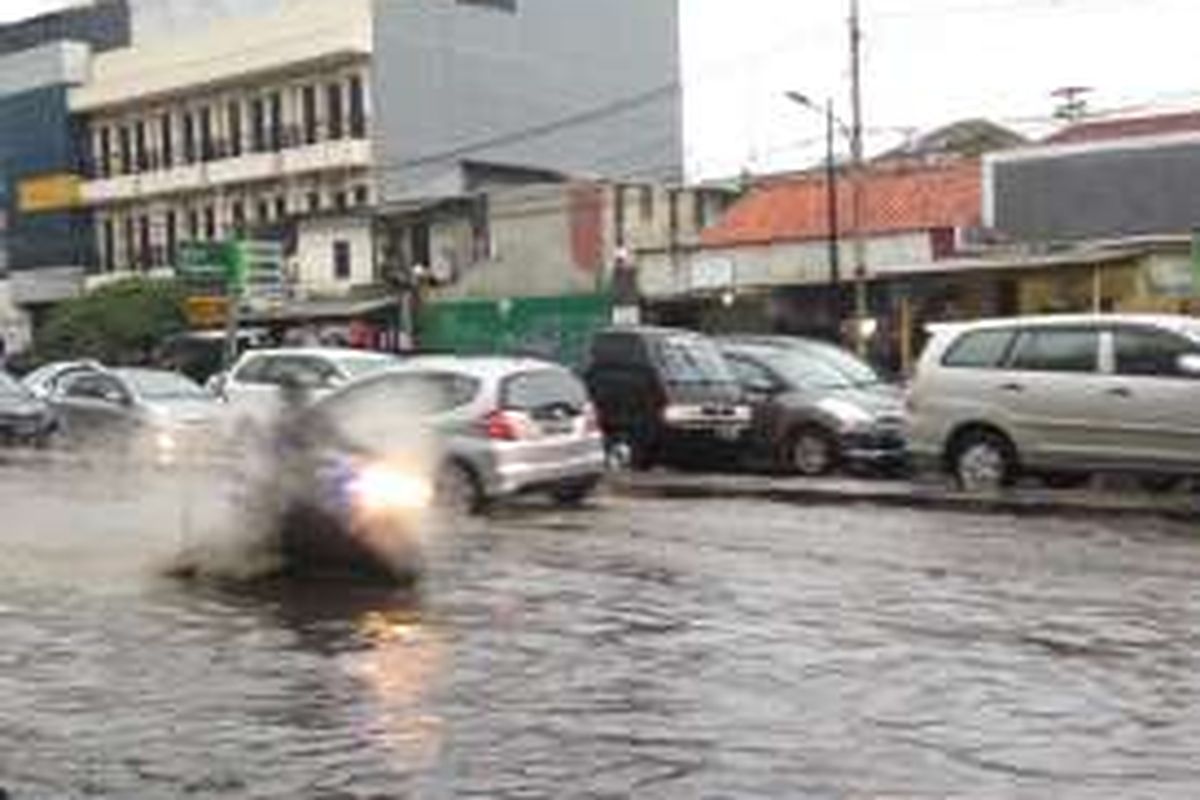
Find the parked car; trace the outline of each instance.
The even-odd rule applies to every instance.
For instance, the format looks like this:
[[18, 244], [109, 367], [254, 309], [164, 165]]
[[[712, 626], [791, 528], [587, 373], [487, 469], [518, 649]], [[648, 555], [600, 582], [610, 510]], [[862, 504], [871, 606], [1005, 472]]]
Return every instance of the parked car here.
[[751, 422], [751, 411], [736, 380], [713, 340], [700, 334], [680, 329], [631, 326], [617, 327], [598, 332], [591, 342], [585, 378], [598, 409], [602, 428], [615, 452], [626, 451], [634, 468], [648, 468], [661, 461], [687, 464], [737, 454]]
[[44, 399], [53, 394], [60, 382], [70, 376], [82, 372], [102, 370], [103, 366], [99, 361], [90, 360], [63, 361], [53, 362], [39, 367], [26, 375], [22, 379], [22, 383], [36, 396]]
[[392, 436], [415, 430], [433, 435], [436, 445], [436, 490], [440, 503], [475, 512], [493, 501], [519, 494], [545, 493], [561, 504], [581, 503], [598, 486], [606, 467], [603, 440], [585, 386], [569, 371], [551, 363], [529, 359], [491, 357], [465, 358], [428, 356], [415, 358], [347, 385], [312, 404], [312, 413], [319, 419], [332, 421], [349, 451], [374, 452]]
[[840, 346], [824, 340], [807, 337], [779, 335], [741, 334], [722, 337], [722, 342], [768, 347], [781, 348], [802, 353], [809, 358], [821, 361], [844, 375], [845, 380], [857, 387], [876, 387], [888, 385], [888, 381], [871, 364], [854, 353]]
[[6, 372], [0, 371], [0, 445], [42, 446], [53, 434], [57, 425], [56, 417], [46, 402], [32, 394], [25, 386]]
[[302, 387], [312, 399], [316, 399], [351, 381], [398, 364], [400, 360], [389, 354], [342, 348], [288, 348], [264, 350], [251, 350], [244, 353], [229, 372], [211, 385], [211, 389], [228, 402], [235, 417], [265, 423], [278, 409], [280, 387], [287, 385]]
[[722, 352], [754, 406], [754, 422], [750, 434], [752, 454], [782, 469], [810, 476], [827, 474], [839, 466], [895, 468], [905, 463], [907, 450], [904, 433], [903, 400], [898, 390], [878, 380], [871, 368], [851, 354], [822, 343], [809, 344], [807, 340], [741, 341], [734, 339], [722, 342]]
[[1058, 480], [1103, 471], [1129, 471], [1153, 478], [1200, 475], [1200, 321], [1190, 317], [1109, 315], [1031, 317], [937, 327], [919, 363], [908, 398], [913, 452], [924, 461], [941, 464], [966, 489], [985, 489], [1012, 484], [1023, 472], [1036, 472]]
[[205, 450], [215, 446], [223, 417], [224, 407], [187, 376], [163, 370], [136, 368], [109, 369], [101, 367], [74, 371], [57, 381], [47, 399], [60, 419], [63, 438], [70, 445], [98, 444], [118, 447], [124, 452], [146, 453], [156, 457], [173, 457], [180, 452]]

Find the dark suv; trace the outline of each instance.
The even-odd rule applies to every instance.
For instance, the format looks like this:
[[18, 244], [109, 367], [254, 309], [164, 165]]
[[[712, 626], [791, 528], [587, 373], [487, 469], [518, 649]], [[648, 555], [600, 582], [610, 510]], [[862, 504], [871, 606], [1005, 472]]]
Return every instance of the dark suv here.
[[642, 470], [661, 462], [688, 464], [741, 449], [752, 416], [740, 387], [714, 342], [701, 334], [679, 329], [632, 326], [611, 328], [597, 333], [592, 339], [585, 379], [599, 412], [601, 425], [613, 452], [624, 452], [634, 467]]

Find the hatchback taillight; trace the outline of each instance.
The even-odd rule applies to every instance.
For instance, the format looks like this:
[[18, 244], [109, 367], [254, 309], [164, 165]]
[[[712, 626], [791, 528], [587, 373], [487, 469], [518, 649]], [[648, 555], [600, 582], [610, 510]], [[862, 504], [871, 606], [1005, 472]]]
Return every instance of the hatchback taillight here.
[[513, 413], [502, 410], [497, 410], [486, 416], [483, 421], [483, 426], [485, 434], [489, 439], [499, 441], [519, 441], [522, 437], [522, 426]]
[[589, 403], [584, 407], [585, 431], [587, 435], [598, 434], [601, 432], [601, 428], [598, 414], [595, 406]]

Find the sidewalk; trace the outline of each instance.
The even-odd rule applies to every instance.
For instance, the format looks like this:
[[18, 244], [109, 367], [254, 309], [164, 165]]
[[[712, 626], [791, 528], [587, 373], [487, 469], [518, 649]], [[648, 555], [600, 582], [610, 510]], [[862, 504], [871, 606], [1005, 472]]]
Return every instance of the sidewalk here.
[[1110, 489], [1052, 490], [1026, 486], [993, 494], [968, 494], [938, 481], [878, 480], [849, 477], [803, 478], [737, 474], [704, 474], [659, 470], [650, 472], [614, 474], [610, 481], [611, 491], [628, 496], [682, 499], [720, 498], [753, 499], [800, 505], [830, 505], [859, 504], [931, 510], [1022, 515], [1051, 515], [1073, 517], [1155, 517], [1181, 521], [1200, 521], [1200, 493], [1176, 493], [1156, 495], [1138, 491], [1115, 491]]

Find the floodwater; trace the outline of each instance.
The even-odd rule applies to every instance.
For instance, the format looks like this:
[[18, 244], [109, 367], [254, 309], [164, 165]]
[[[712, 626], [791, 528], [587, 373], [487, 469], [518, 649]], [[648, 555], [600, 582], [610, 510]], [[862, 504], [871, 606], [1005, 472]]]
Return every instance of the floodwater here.
[[1188, 529], [1152, 523], [941, 515], [858, 507], [810, 509], [745, 501], [602, 498], [589, 509], [567, 513], [530, 503], [444, 537], [428, 584], [416, 595], [353, 586], [271, 585], [235, 580], [196, 584], [164, 577], [173, 556], [229, 524], [221, 479], [184, 480], [164, 471], [34, 463], [0, 465], [0, 784], [12, 798], [630, 798], [1196, 798], [1200, 787], [1200, 543]]

